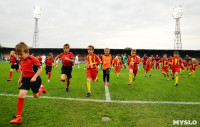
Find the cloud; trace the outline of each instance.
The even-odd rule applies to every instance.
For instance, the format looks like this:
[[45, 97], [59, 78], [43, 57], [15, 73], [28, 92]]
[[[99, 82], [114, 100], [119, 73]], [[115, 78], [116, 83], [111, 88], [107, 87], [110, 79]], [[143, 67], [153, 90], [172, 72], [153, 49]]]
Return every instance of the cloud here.
[[[199, 44], [200, 36], [200, 24], [199, 26], [200, 18], [200, 2], [197, 0], [167, 0], [163, 1], [157, 0], [125, 0], [127, 1], [119, 0], [66, 0], [60, 0], [56, 1], [50, 0], [41, 0], [36, 2], [42, 9], [41, 19], [39, 21], [39, 40], [41, 48], [61, 48], [64, 43], [70, 43], [72, 48], [86, 48], [88, 44], [92, 44], [97, 48], [103, 48], [107, 47], [112, 48], [121, 48], [130, 47], [142, 49], [173, 49], [173, 46], [175, 22], [172, 17], [172, 8], [181, 3], [183, 6], [184, 14], [181, 20], [182, 40], [184, 49], [200, 49], [200, 42]], [[20, 41], [26, 41], [30, 46], [32, 45], [34, 26], [33, 11], [34, 1], [21, 0], [20, 2], [17, 0], [7, 0], [5, 1], [0, 1], [1, 22], [0, 27], [1, 42], [3, 46], [13, 47]]]

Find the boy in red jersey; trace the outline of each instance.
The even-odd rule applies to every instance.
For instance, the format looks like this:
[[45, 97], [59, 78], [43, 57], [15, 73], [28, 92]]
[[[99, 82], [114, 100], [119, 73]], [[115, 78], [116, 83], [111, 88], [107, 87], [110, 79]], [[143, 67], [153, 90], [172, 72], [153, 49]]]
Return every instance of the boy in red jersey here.
[[[136, 80], [136, 76], [138, 71], [138, 64], [140, 63], [139, 59], [136, 55], [136, 51], [137, 50], [133, 49], [131, 51], [131, 56], [128, 57], [129, 72], [129, 81], [128, 85], [132, 85], [132, 80], [135, 81]], [[134, 76], [133, 74], [134, 72]]]
[[143, 64], [143, 68], [145, 71], [146, 65], [146, 63], [148, 58], [145, 53], [143, 57], [142, 56]]
[[187, 54], [185, 58], [185, 61], [187, 65], [186, 66], [188, 71], [188, 64], [190, 63], [191, 59], [188, 54]]
[[155, 58], [156, 66], [156, 71], [158, 69], [159, 70], [160, 69], [159, 64], [159, 62], [157, 62], [161, 59], [160, 58], [157, 54]]
[[172, 70], [172, 78], [173, 80], [175, 75], [176, 77], [175, 82], [175, 86], [178, 86], [178, 74], [181, 66], [183, 66], [181, 58], [179, 56], [179, 52], [177, 51], [174, 52], [174, 57], [173, 57], [169, 60], [169, 64], [171, 64]]
[[194, 79], [195, 77], [195, 71], [199, 66], [200, 65], [196, 63], [196, 59], [194, 58], [193, 58], [191, 63], [188, 64], [187, 67], [191, 66], [190, 67], [191, 73], [188, 74], [189, 77], [192, 73]]
[[121, 60], [121, 56], [122, 55], [118, 54], [116, 59], [114, 61], [114, 72], [117, 73], [117, 80], [119, 77], [119, 73], [121, 69], [120, 66], [123, 68], [124, 68], [123, 64]]
[[168, 66], [169, 65], [168, 62], [167, 54], [164, 54], [163, 57], [163, 59], [159, 60], [158, 63], [161, 63], [161, 71], [164, 76], [165, 78], [167, 74], [167, 80], [169, 80]]
[[88, 54], [86, 58], [86, 62], [87, 62], [85, 66], [86, 68], [87, 66], [87, 72], [86, 70], [87, 76], [87, 82], [88, 94], [87, 92], [86, 97], [90, 97], [91, 96], [90, 81], [92, 78], [93, 82], [96, 82], [98, 72], [97, 67], [100, 63], [100, 59], [97, 55], [93, 53], [94, 51], [94, 46], [90, 45], [88, 47]]
[[14, 69], [16, 69], [17, 73], [19, 68], [18, 61], [18, 60], [16, 56], [15, 55], [15, 51], [11, 51], [10, 54], [10, 61], [11, 65], [10, 74], [10, 78], [6, 80], [8, 81], [12, 81], [12, 74]]
[[[104, 84], [102, 85], [106, 86], [105, 85], [109, 86], [109, 83], [110, 71], [112, 64], [112, 56], [108, 53], [110, 53], [110, 49], [109, 48], [105, 48], [104, 51], [105, 55], [102, 56], [103, 68], [103, 78]], [[106, 79], [107, 77], [107, 81]]]
[[185, 73], [187, 66], [187, 64], [184, 59], [183, 61], [182, 59], [183, 67], [180, 68], [185, 71], [183, 72]]
[[151, 54], [153, 65], [152, 63], [152, 68], [154, 71], [155, 61], [155, 57], [152, 55]]
[[56, 66], [56, 62], [58, 58], [59, 60], [61, 57], [62, 61], [62, 66], [63, 64], [61, 71], [61, 81], [64, 82], [65, 82], [66, 76], [67, 76], [66, 92], [69, 92], [70, 79], [72, 78], [71, 72], [72, 74], [72, 68], [74, 61], [74, 56], [72, 52], [68, 52], [70, 51], [70, 45], [68, 44], [64, 44], [63, 49], [64, 52], [59, 55], [55, 58], [53, 66]]
[[20, 64], [22, 69], [22, 72], [18, 81], [18, 84], [21, 84], [19, 92], [18, 100], [17, 105], [17, 115], [14, 119], [10, 121], [11, 124], [16, 123], [22, 123], [22, 119], [21, 115], [24, 103], [24, 101], [25, 97], [29, 90], [31, 88], [34, 97], [37, 98], [43, 93], [46, 94], [47, 91], [46, 90], [41, 84], [41, 80], [40, 76], [39, 76], [42, 70], [42, 68], [37, 58], [33, 57], [34, 56], [29, 55], [29, 51], [28, 47], [24, 42], [20, 42], [20, 43], [16, 45], [15, 50], [20, 60]]
[[51, 73], [52, 67], [52, 63], [54, 63], [53, 56], [52, 52], [51, 54], [50, 52], [48, 58], [46, 58], [44, 63], [44, 67], [46, 70], [46, 75], [48, 75], [48, 82], [50, 82]]
[[147, 74], [149, 70], [150, 72], [149, 76], [152, 77], [151, 75], [152, 73], [152, 68], [151, 68], [153, 63], [152, 60], [152, 58], [150, 56], [146, 62], [146, 65], [145, 72], [146, 70], [144, 78], [145, 77], [146, 79], [146, 74]]

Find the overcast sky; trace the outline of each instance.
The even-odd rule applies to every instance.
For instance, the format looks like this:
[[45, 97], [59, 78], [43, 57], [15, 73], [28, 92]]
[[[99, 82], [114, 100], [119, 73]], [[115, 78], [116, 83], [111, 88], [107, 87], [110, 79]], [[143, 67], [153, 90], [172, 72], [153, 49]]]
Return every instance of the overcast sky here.
[[36, 1], [32, 0], [0, 0], [0, 42], [2, 46], [13, 47], [20, 41], [24, 41], [31, 47], [33, 40], [34, 23], [33, 14], [33, 6], [37, 5], [42, 8], [41, 17], [39, 20], [39, 48], [62, 48], [64, 43], [69, 43], [72, 48], [86, 48], [90, 44], [94, 45], [97, 48], [121, 48], [130, 47], [138, 49], [173, 49], [174, 43], [174, 35], [175, 21], [172, 17], [172, 12], [174, 7], [182, 3], [184, 13], [181, 21], [181, 25], [183, 49], [200, 49], [200, 0], [40, 0]]

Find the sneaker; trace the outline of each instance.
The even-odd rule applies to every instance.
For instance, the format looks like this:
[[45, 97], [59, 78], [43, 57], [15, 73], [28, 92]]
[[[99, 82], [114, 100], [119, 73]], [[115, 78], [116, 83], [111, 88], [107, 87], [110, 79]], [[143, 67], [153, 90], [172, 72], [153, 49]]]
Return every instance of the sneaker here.
[[164, 74], [164, 77], [166, 77], [166, 74]]
[[167, 79], [168, 81], [170, 80], [168, 79]]
[[192, 77], [195, 78], [197, 77]]
[[50, 82], [50, 80], [47, 81]]
[[69, 88], [66, 88], [66, 92], [69, 92]]
[[18, 123], [22, 123], [22, 117], [20, 116], [18, 117], [14, 117], [13, 120], [10, 121], [10, 124]]
[[107, 83], [107, 86], [109, 86], [109, 83]]
[[90, 97], [91, 95], [91, 93], [89, 91], [86, 95], [86, 97]]
[[174, 77], [171, 78], [174, 79]]
[[43, 89], [43, 93], [46, 94], [47, 92], [47, 90], [42, 86], [40, 87]]
[[12, 81], [12, 79], [7, 79], [7, 81]]
[[151, 75], [148, 76], [153, 77]]
[[145, 76], [144, 76], [145, 78], [147, 77]]
[[119, 79], [118, 76], [117, 79]]
[[129, 84], [128, 82], [128, 85], [132, 85], [131, 81]]
[[175, 86], [178, 86], [178, 83], [176, 83]]
[[135, 78], [133, 78], [133, 81], [135, 81]]

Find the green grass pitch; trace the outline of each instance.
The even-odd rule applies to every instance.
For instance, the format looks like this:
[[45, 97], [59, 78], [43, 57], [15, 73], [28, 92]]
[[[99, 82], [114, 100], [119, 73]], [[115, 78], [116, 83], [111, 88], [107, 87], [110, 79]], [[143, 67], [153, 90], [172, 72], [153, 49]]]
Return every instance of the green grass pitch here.
[[[117, 127], [129, 127], [133, 126], [144, 127], [164, 127], [173, 126], [173, 120], [197, 120], [197, 126], [200, 126], [200, 105], [180, 104], [129, 104], [125, 103], [91, 102], [87, 101], [65, 100], [42, 98], [37, 98], [37, 99], [28, 97], [26, 98], [22, 114], [23, 123], [19, 125], [10, 125], [9, 122], [16, 113], [17, 96], [0, 96], [0, 127], [17, 126], [25, 127], [46, 126], [54, 126], [63, 127], [67, 126], [74, 127], [86, 126], [89, 127], [108, 127], [112, 126]], [[163, 101], [186, 102], [200, 102], [200, 69], [197, 69], [195, 79], [186, 75], [190, 72], [186, 72], [179, 76], [179, 86], [174, 86], [174, 80], [170, 79], [169, 81], [162, 75], [160, 71], [153, 71], [152, 76], [144, 78], [144, 72], [141, 65], [136, 80], [132, 86], [127, 85], [129, 81], [128, 74], [130, 72], [122, 70], [120, 73], [119, 79], [116, 79], [116, 75], [112, 68], [110, 75], [110, 84], [109, 89], [111, 100], [130, 101]], [[45, 70], [43, 69], [41, 76], [43, 84], [47, 90], [47, 95], [42, 94], [41, 96], [69, 98], [88, 99], [84, 96], [87, 94], [86, 75], [86, 71], [83, 67], [83, 64], [80, 65], [81, 69], [79, 70], [76, 65], [74, 72], [73, 70], [69, 93], [65, 92], [66, 83], [60, 82], [61, 63], [56, 70], [54, 67], [52, 70], [51, 82], [47, 83], [47, 75], [45, 75]], [[19, 86], [17, 83], [20, 73], [13, 71], [13, 80], [8, 83], [10, 64], [1, 61], [0, 66], [0, 94], [11, 94], [18, 95], [19, 89], [18, 91]], [[91, 89], [92, 95], [89, 99], [105, 100], [105, 89], [103, 85], [102, 70], [99, 70], [98, 77], [98, 82], [94, 84], [91, 82]], [[110, 117], [111, 119], [107, 121], [100, 119], [104, 116]], [[27, 95], [32, 95], [31, 89]]]

